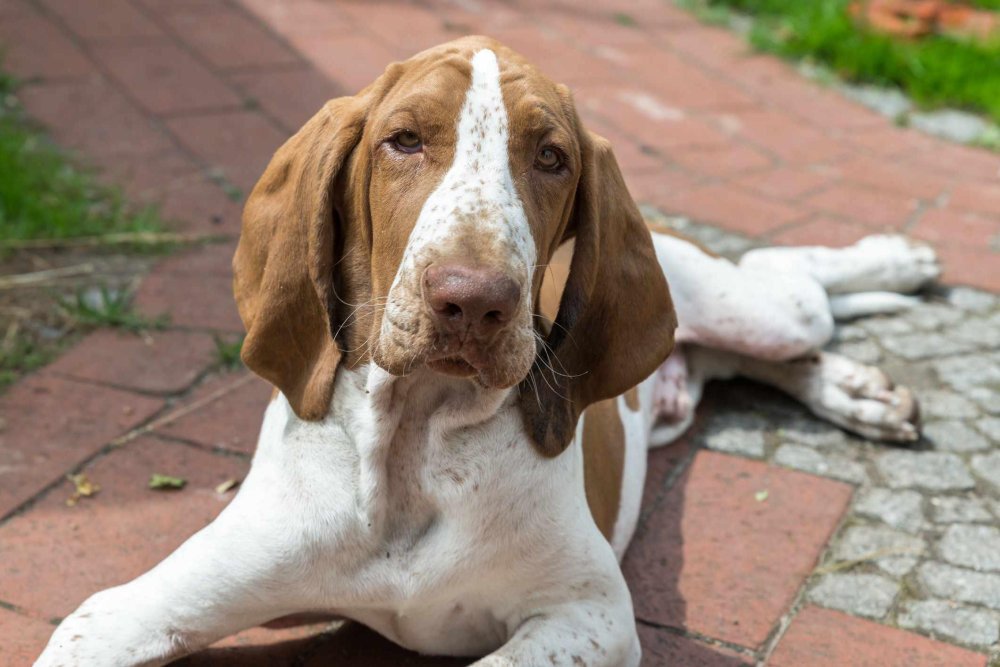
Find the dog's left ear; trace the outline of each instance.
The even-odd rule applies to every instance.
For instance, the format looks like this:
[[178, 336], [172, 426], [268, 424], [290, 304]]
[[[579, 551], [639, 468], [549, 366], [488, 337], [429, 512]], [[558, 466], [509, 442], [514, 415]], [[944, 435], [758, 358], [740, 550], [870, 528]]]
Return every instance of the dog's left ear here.
[[528, 431], [540, 451], [547, 456], [557, 456], [571, 443], [579, 416], [588, 405], [623, 393], [652, 374], [673, 350], [676, 319], [667, 283], [654, 251], [650, 233], [626, 187], [608, 141], [596, 135], [581, 130], [581, 173], [566, 238], [575, 238], [574, 255], [555, 321], [528, 379], [520, 387], [521, 406]]
[[333, 279], [334, 254], [336, 245], [333, 197], [334, 182], [362, 134], [367, 108], [363, 96], [338, 98], [329, 102], [274, 154], [271, 162], [253, 190], [244, 209], [242, 230], [234, 261], [234, 295], [247, 332], [240, 355], [247, 366], [281, 390], [300, 419], [315, 420], [327, 415], [335, 376], [341, 354], [332, 333], [337, 325]]

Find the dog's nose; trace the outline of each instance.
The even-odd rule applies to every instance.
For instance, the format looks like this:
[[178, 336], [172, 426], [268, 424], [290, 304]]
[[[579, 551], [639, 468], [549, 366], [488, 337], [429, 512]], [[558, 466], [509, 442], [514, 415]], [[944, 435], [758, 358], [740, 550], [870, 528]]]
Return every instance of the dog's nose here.
[[512, 317], [520, 299], [520, 287], [516, 281], [501, 271], [480, 267], [457, 264], [428, 266], [424, 274], [424, 297], [443, 331], [451, 333], [460, 333], [468, 329], [473, 336], [482, 337], [493, 335], [505, 326]]

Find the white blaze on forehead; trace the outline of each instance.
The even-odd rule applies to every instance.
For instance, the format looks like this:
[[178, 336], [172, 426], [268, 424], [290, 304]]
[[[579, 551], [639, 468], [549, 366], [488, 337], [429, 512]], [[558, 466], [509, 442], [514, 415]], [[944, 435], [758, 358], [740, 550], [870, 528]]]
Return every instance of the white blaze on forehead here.
[[471, 82], [457, 120], [457, 136], [453, 162], [442, 181], [425, 202], [409, 240], [394, 286], [406, 278], [409, 272], [420, 271], [454, 240], [460, 238], [487, 241], [493, 252], [489, 258], [467, 258], [471, 261], [491, 259], [528, 289], [535, 262], [535, 247], [523, 208], [511, 174], [509, 147], [508, 119], [501, 88], [499, 64], [494, 51], [482, 50], [473, 54]]

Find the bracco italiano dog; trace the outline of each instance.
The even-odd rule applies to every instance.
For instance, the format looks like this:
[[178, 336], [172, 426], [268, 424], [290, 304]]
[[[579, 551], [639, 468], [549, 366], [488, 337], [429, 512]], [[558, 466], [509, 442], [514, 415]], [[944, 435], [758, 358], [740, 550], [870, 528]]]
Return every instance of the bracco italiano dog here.
[[618, 564], [636, 525], [649, 445], [668, 441], [687, 427], [705, 380], [740, 374], [778, 387], [845, 429], [876, 439], [907, 441], [917, 438], [915, 400], [877, 370], [819, 350], [832, 335], [834, 316], [902, 307], [911, 292], [938, 273], [932, 251], [893, 237], [871, 237], [848, 249], [770, 249], [751, 252], [736, 266], [683, 239], [649, 231], [624, 184], [609, 143], [582, 127], [569, 92], [497, 42], [474, 36], [446, 44], [396, 64], [356, 96], [332, 100], [278, 151], [247, 202], [235, 265], [235, 296], [248, 333], [242, 351], [246, 365], [277, 387], [264, 418], [252, 469], [236, 497], [217, 519], [148, 573], [124, 585], [94, 594], [58, 626], [38, 666], [161, 665], [247, 627], [298, 612], [326, 612], [363, 623], [402, 646], [433, 655], [484, 656], [476, 665], [637, 666], [641, 656], [630, 596]]

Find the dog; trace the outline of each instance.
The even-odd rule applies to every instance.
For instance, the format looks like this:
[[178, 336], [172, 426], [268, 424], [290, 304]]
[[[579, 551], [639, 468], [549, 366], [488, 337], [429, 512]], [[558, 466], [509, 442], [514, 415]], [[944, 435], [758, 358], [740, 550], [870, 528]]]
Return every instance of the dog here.
[[583, 128], [568, 88], [551, 82], [520, 56], [489, 38], [467, 36], [392, 65], [356, 96], [332, 100], [278, 150], [247, 201], [234, 267], [235, 297], [247, 331], [241, 354], [246, 366], [275, 385], [249, 475], [221, 515], [152, 570], [129, 583], [94, 594], [59, 625], [37, 666], [162, 665], [245, 628], [299, 612], [326, 612], [362, 623], [402, 646], [427, 654], [483, 657], [475, 665], [635, 666], [641, 657], [631, 600], [619, 563], [636, 526], [649, 446], [671, 441], [689, 425], [705, 380], [741, 374], [779, 387], [828, 420], [869, 438], [906, 442], [918, 437], [916, 401], [880, 371], [819, 350], [833, 335], [834, 317], [906, 307], [910, 293], [939, 273], [932, 251], [897, 237], [872, 237], [844, 250], [779, 248], [751, 251], [736, 265], [680, 237], [650, 232], [625, 185], [608, 142]]

